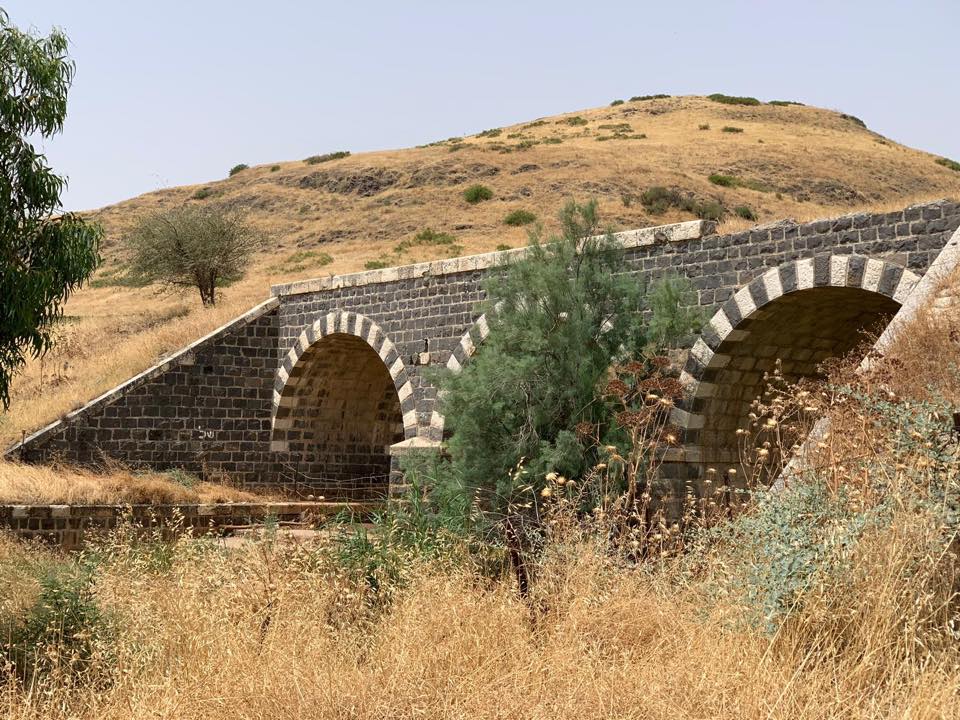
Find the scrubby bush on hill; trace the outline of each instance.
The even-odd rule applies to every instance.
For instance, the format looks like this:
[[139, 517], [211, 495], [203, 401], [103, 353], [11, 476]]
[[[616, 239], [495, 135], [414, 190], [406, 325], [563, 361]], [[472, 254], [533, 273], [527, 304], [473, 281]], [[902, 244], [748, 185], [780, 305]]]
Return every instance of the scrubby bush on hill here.
[[474, 184], [467, 188], [463, 194], [465, 200], [470, 204], [474, 204], [491, 199], [493, 196], [493, 191], [488, 187], [481, 184]]
[[233, 176], [245, 170], [249, 169], [249, 165], [244, 163], [240, 163], [232, 167], [229, 172], [229, 176]]
[[672, 207], [680, 209], [693, 214], [702, 219], [720, 222], [725, 215], [725, 210], [719, 202], [712, 200], [699, 200], [692, 196], [686, 196], [675, 190], [659, 186], [653, 186], [642, 193], [640, 199], [641, 203], [648, 212], [655, 215], [662, 214]]
[[352, 154], [348, 151], [338, 151], [334, 152], [311, 156], [305, 159], [304, 162], [309, 165], [318, 164], [348, 157]]
[[504, 223], [511, 226], [520, 226], [529, 224], [536, 221], [536, 215], [528, 210], [518, 209], [509, 213], [504, 219]]
[[708, 96], [709, 99], [722, 104], [755, 106], [761, 104], [759, 100], [755, 98], [746, 96], [730, 96], [719, 93], [715, 93]]
[[660, 99], [667, 99], [672, 96], [665, 94], [654, 94], [652, 95], [633, 96], [630, 99], [631, 102], [635, 102], [651, 100]]
[[936, 163], [949, 169], [960, 173], [960, 163], [945, 157], [940, 157], [935, 160]]
[[743, 219], [751, 221], [757, 220], [757, 215], [749, 206], [743, 205], [734, 207], [734, 214]]
[[734, 126], [725, 126], [721, 128], [721, 132], [727, 133], [731, 133], [736, 134], [744, 132], [743, 128], [738, 127]]

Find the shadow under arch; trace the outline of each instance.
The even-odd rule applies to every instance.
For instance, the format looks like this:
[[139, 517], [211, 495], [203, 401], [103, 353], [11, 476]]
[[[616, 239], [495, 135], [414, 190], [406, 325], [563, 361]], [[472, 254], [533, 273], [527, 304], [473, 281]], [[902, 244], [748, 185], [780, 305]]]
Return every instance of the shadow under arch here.
[[775, 266], [736, 292], [712, 317], [691, 350], [681, 378], [687, 397], [673, 412], [673, 420], [682, 430], [683, 445], [663, 467], [665, 478], [674, 482], [674, 491], [682, 490], [682, 484], [700, 481], [709, 467], [720, 476], [732, 469], [743, 479], [735, 430], [747, 426], [751, 402], [764, 391], [764, 374], [774, 369], [778, 359], [786, 379], [817, 378], [822, 361], [850, 353], [864, 338], [863, 332], [881, 328], [896, 312], [920, 279], [915, 273], [897, 264], [858, 255], [824, 254]]
[[322, 494], [328, 499], [369, 499], [387, 496], [391, 469], [390, 446], [417, 435], [417, 418], [412, 387], [404, 363], [394, 345], [376, 323], [355, 312], [330, 312], [305, 329], [284, 358], [276, 374], [271, 422], [271, 450], [278, 465], [281, 484], [300, 493]]

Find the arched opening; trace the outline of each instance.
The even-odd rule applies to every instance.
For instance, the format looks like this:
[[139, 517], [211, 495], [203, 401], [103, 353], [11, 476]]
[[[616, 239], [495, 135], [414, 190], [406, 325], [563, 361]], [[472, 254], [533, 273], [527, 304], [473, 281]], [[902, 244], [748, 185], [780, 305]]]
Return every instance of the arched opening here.
[[764, 374], [773, 371], [778, 360], [787, 381], [820, 377], [820, 366], [825, 360], [850, 353], [867, 338], [866, 332], [882, 329], [901, 306], [898, 302], [884, 294], [855, 287], [827, 287], [810, 288], [785, 294], [767, 303], [739, 322], [734, 329], [718, 346], [702, 374], [698, 397], [692, 409], [701, 416], [698, 443], [701, 474], [709, 467], [722, 475], [732, 468], [742, 476], [736, 430], [748, 426], [751, 402], [765, 391]]
[[385, 497], [388, 493], [391, 464], [389, 446], [404, 439], [404, 421], [401, 403], [394, 378], [381, 357], [365, 340], [354, 334], [334, 332], [319, 338], [298, 356], [286, 382], [276, 412], [273, 439], [283, 453], [280, 481], [302, 493], [308, 489], [329, 499], [368, 499]]

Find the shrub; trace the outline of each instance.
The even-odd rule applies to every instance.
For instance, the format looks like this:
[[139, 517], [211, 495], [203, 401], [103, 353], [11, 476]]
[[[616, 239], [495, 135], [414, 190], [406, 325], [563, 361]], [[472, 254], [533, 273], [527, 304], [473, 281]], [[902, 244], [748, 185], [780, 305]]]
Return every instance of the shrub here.
[[680, 194], [676, 191], [660, 186], [652, 186], [641, 194], [640, 199], [641, 203], [647, 211], [656, 214], [662, 214], [672, 206], [679, 206], [681, 199]]
[[492, 128], [478, 133], [477, 137], [482, 137], [489, 138], [498, 137], [502, 132], [502, 128]]
[[549, 145], [554, 144], [561, 144], [563, 141], [563, 139], [559, 137], [555, 137], [551, 136], [543, 139], [542, 142]]
[[720, 174], [711, 174], [708, 178], [710, 183], [724, 187], [736, 187], [740, 184], [737, 177]]
[[59, 563], [41, 567], [39, 580], [40, 592], [35, 602], [22, 617], [4, 618], [2, 654], [20, 680], [33, 689], [47, 677], [55, 677], [57, 682], [73, 685], [93, 685], [105, 681], [112, 664], [112, 647], [117, 635], [111, 621], [98, 604], [92, 585], [92, 569]]
[[672, 97], [667, 94], [654, 94], [652, 95], [633, 96], [630, 99], [631, 102], [645, 101], [659, 99], [666, 99]]
[[215, 305], [217, 288], [244, 276], [251, 254], [262, 246], [264, 238], [248, 224], [244, 215], [205, 206], [186, 205], [141, 217], [126, 238], [131, 257], [131, 275], [146, 283], [159, 282], [171, 287], [192, 287], [198, 290], [204, 305]]
[[708, 130], [710, 129], [710, 125], [708, 123], [698, 124], [698, 129], [702, 131]]
[[524, 128], [531, 128], [540, 127], [548, 124], [546, 120], [540, 119], [524, 125]]
[[281, 166], [277, 164], [270, 166], [270, 172], [276, 172], [280, 170], [281, 170]]
[[229, 176], [233, 176], [245, 170], [249, 169], [249, 165], [241, 163], [232, 167], [229, 172]]
[[513, 246], [503, 243], [496, 245], [496, 250], [499, 251], [504, 251], [511, 250]]
[[581, 116], [577, 115], [566, 118], [564, 120], [560, 121], [572, 126], [584, 126], [588, 124], [587, 120]]
[[719, 202], [712, 200], [698, 200], [691, 196], [683, 196], [678, 191], [659, 186], [653, 186], [640, 195], [640, 202], [648, 212], [655, 215], [662, 214], [672, 206], [693, 214], [702, 219], [716, 221], [721, 221], [725, 214], [725, 209]]
[[866, 129], [867, 127], [866, 123], [860, 119], [854, 116], [845, 113], [841, 113], [840, 116], [841, 118], [852, 122], [862, 128]]
[[390, 266], [390, 262], [382, 259], [376, 259], [365, 262], [364, 267], [367, 270], [373, 270], [386, 268]]
[[719, 93], [715, 93], [708, 96], [708, 99], [719, 103], [733, 105], [741, 105], [752, 106], [761, 105], [760, 101], [755, 98], [746, 96], [730, 96]]
[[337, 151], [330, 153], [310, 156], [303, 161], [307, 164], [310, 165], [322, 163], [344, 158], [350, 156], [350, 151]]
[[734, 208], [733, 213], [744, 220], [755, 221], [758, 219], [756, 213], [748, 206], [742, 205]]
[[429, 246], [449, 246], [452, 248], [458, 248], [461, 246], [456, 245], [456, 239], [452, 234], [441, 232], [437, 232], [430, 228], [427, 228], [417, 233], [414, 237], [403, 241], [396, 245], [394, 249], [395, 253], [400, 254], [414, 247]]
[[469, 146], [465, 143], [461, 142], [457, 142], [448, 146], [448, 151], [452, 153], [457, 152]]
[[295, 252], [274, 267], [278, 270], [284, 272], [298, 272], [310, 267], [322, 267], [333, 263], [333, 257], [327, 253], [313, 250]]
[[612, 101], [609, 106], [618, 106], [624, 104], [624, 100], [620, 99], [619, 99]]
[[467, 188], [463, 194], [465, 200], [470, 204], [474, 204], [491, 199], [493, 196], [493, 191], [488, 187], [481, 184], [474, 184]]
[[776, 100], [772, 100], [767, 104], [774, 106], [802, 106], [805, 104], [795, 101]]
[[742, 133], [744, 132], [743, 128], [738, 127], [734, 126], [725, 126], [721, 128], [721, 132], [730, 133]]
[[216, 194], [212, 188], [208, 187], [200, 188], [193, 193], [192, 198], [198, 200], [202, 200], [212, 196]]
[[511, 212], [504, 218], [504, 224], [511, 226], [520, 226], [532, 223], [536, 220], [536, 215], [530, 211], [519, 209]]
[[948, 158], [940, 157], [935, 160], [936, 163], [949, 169], [960, 173], [960, 163]]

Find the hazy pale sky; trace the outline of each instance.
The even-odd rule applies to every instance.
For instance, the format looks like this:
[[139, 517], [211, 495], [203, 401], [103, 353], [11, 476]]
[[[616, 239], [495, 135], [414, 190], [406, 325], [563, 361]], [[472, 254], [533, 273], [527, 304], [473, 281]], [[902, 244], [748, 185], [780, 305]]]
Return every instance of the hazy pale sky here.
[[66, 209], [94, 208], [161, 187], [221, 179], [234, 164], [289, 160], [345, 148], [354, 152], [409, 146], [644, 94], [708, 94], [713, 92], [792, 100], [840, 110], [862, 118], [870, 128], [903, 143], [960, 160], [960, 54], [957, 50], [960, 0], [751, 2], [706, 0], [499, 2], [327, 2], [192, 0], [15, 0], [1, 3], [17, 26], [45, 32], [58, 25], [69, 35], [78, 73], [69, 99], [66, 131], [44, 148], [55, 169], [69, 177]]

